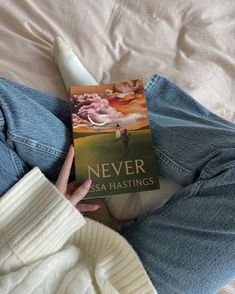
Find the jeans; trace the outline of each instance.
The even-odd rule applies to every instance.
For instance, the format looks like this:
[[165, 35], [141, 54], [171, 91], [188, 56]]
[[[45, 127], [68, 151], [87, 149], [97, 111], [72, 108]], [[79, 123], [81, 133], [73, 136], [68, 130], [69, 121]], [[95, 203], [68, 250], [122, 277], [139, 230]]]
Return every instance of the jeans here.
[[[152, 212], [140, 217], [133, 223], [124, 229], [121, 233], [135, 249], [159, 294], [190, 293], [204, 294], [215, 293], [221, 287], [235, 277], [235, 125], [217, 116], [206, 109], [176, 85], [163, 77], [154, 75], [145, 87], [151, 128], [153, 137], [153, 145], [156, 156], [156, 162], [160, 174], [173, 180], [183, 186], [164, 206]], [[34, 166], [38, 166], [51, 181], [55, 181], [71, 142], [70, 116], [67, 103], [55, 97], [0, 78], [0, 196], [6, 191]]]
[[60, 99], [2, 78], [0, 78], [0, 178], [0, 196], [4, 193], [33, 167], [38, 166], [41, 170], [51, 181], [55, 181], [66, 156], [68, 149], [72, 142], [71, 126], [68, 103]]

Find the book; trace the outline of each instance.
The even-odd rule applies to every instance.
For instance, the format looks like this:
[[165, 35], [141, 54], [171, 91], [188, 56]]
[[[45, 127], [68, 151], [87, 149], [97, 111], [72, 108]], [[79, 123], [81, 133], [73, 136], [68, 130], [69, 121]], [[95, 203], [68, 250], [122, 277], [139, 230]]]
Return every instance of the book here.
[[111, 195], [153, 190], [161, 188], [159, 186], [158, 174], [153, 150], [151, 132], [147, 112], [146, 98], [144, 94], [144, 88], [142, 80], [137, 79], [124, 82], [113, 83], [90, 86], [74, 86], [70, 87], [69, 96], [69, 102], [72, 120], [73, 136], [75, 152], [75, 161], [76, 181], [79, 186], [88, 178], [92, 178], [92, 184], [90, 190], [85, 199], [104, 197]]

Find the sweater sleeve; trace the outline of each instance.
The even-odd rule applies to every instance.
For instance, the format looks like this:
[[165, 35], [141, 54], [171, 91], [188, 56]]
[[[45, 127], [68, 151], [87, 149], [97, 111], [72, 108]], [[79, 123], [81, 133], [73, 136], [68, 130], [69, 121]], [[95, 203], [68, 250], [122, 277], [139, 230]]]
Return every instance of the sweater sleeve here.
[[47, 256], [57, 251], [62, 247], [69, 237], [83, 225], [85, 224], [85, 220], [78, 210], [59, 192], [53, 184], [48, 181], [38, 168], [35, 168], [27, 174], [0, 199], [0, 273], [3, 274], [29, 264]]

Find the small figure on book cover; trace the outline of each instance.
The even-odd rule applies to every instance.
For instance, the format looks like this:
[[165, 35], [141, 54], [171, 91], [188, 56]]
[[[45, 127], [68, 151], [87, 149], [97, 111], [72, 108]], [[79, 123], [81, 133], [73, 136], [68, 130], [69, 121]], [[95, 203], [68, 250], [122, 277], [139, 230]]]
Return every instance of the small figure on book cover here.
[[116, 131], [115, 135], [116, 139], [120, 139], [121, 135], [121, 128], [119, 124], [117, 123], [116, 127]]
[[130, 151], [129, 148], [128, 144], [130, 139], [130, 133], [128, 133], [127, 129], [124, 129], [124, 130], [121, 135], [125, 150], [125, 152], [129, 152]]

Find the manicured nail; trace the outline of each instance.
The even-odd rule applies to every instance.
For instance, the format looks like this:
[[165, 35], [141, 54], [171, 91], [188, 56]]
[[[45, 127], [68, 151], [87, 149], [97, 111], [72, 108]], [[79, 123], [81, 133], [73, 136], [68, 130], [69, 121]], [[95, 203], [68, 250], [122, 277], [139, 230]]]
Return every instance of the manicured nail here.
[[90, 186], [92, 182], [92, 179], [88, 179], [85, 181], [85, 185]]

